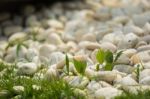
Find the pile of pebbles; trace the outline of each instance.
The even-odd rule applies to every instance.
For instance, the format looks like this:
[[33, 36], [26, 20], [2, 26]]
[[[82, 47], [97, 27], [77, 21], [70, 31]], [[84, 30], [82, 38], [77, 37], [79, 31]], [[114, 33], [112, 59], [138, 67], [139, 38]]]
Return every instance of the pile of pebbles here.
[[[44, 78], [51, 79], [52, 76], [57, 78], [61, 77], [74, 87], [79, 88], [81, 92], [85, 94], [88, 99], [97, 99], [104, 98], [109, 99], [121, 94], [123, 90], [128, 91], [135, 93], [139, 90], [145, 90], [150, 89], [150, 4], [149, 0], [84, 0], [82, 3], [81, 1], [75, 2], [57, 3], [50, 7], [44, 7], [37, 11], [35, 7], [30, 5], [23, 9], [23, 16], [15, 15], [13, 18], [9, 19], [10, 15], [7, 13], [0, 16], [0, 20], [5, 19], [1, 24], [0, 31], [1, 35], [0, 42], [0, 58], [4, 61], [12, 64], [15, 62], [17, 66], [17, 70], [18, 74], [24, 75], [28, 75], [41, 76], [40, 79]], [[116, 64], [112, 71], [101, 71], [103, 70], [96, 71], [94, 66], [98, 63], [95, 57], [98, 49], [109, 50], [114, 53], [119, 50], [123, 50], [123, 54], [119, 57], [117, 66]], [[70, 72], [75, 75], [67, 76], [67, 75], [62, 77], [63, 73], [58, 73], [58, 71], [66, 69], [65, 64], [65, 56], [66, 52], [68, 54], [69, 58], [76, 57], [82, 58], [86, 57], [88, 65], [85, 72], [85, 76], [81, 79], [81, 77], [77, 75], [77, 71], [75, 70], [74, 65], [70, 62]], [[139, 77], [138, 81], [135, 74], [135, 70], [138, 64], [141, 64]], [[98, 80], [90, 79], [93, 77], [99, 78]], [[46, 72], [40, 72], [44, 70]]]

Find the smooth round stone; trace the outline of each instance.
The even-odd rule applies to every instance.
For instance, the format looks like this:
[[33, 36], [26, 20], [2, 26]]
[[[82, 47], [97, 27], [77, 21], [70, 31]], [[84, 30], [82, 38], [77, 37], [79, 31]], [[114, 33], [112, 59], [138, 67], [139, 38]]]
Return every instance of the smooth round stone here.
[[110, 43], [114, 44], [118, 46], [119, 43], [123, 40], [124, 36], [122, 32], [113, 32], [115, 33], [110, 33], [105, 35], [102, 40], [101, 42], [112, 42]]
[[132, 85], [134, 86], [130, 85], [132, 86], [122, 86], [123, 90], [128, 92], [136, 94], [140, 91], [143, 91], [150, 90], [150, 86], [144, 85], [136, 85], [138, 86]]
[[[69, 76], [69, 78], [66, 76], [64, 79], [72, 86], [77, 88], [84, 89], [88, 84], [89, 83], [89, 79], [85, 77], [73, 76]], [[66, 79], [66, 77], [67, 77], [67, 78]], [[71, 78], [70, 79], [70, 77], [71, 77]], [[67, 79], [69, 80], [66, 80]]]
[[142, 12], [142, 8], [138, 6], [132, 5], [134, 6], [127, 5], [123, 7], [123, 10], [126, 15], [131, 16], [135, 14], [141, 14]]
[[148, 11], [144, 13], [139, 15], [135, 15], [133, 16], [133, 20], [134, 24], [140, 27], [143, 27], [146, 23], [150, 21], [150, 17], [148, 16], [150, 16], [150, 12]]
[[138, 36], [133, 33], [129, 33], [127, 34], [126, 34], [122, 42], [120, 42], [119, 47], [120, 48], [131, 48], [135, 47], [139, 40]]
[[56, 46], [49, 44], [42, 44], [39, 49], [39, 55], [42, 56], [47, 57], [48, 58], [52, 52], [56, 50], [57, 49]]
[[8, 40], [10, 43], [13, 42], [20, 42], [25, 40], [27, 35], [23, 32], [20, 32], [16, 33], [10, 36]]
[[14, 47], [9, 48], [6, 52], [7, 54], [4, 58], [5, 61], [9, 62], [13, 62], [17, 59], [22, 58], [24, 58], [27, 52], [27, 48], [23, 46], [21, 46], [18, 52], [18, 57], [17, 55], [17, 51], [16, 53], [17, 48], [16, 44]]
[[92, 93], [96, 91], [97, 90], [102, 88], [101, 84], [97, 82], [92, 80], [93, 81], [89, 82], [89, 84], [87, 86], [88, 91], [90, 91]]
[[112, 32], [113, 32], [112, 28], [111, 28], [107, 25], [100, 25], [100, 27], [98, 27], [95, 31], [97, 41], [99, 41], [106, 35]]
[[106, 87], [111, 87], [113, 86], [108, 83], [104, 81], [99, 81], [99, 82], [103, 88]]
[[124, 54], [130, 58], [135, 54], [137, 53], [137, 50], [135, 49], [128, 49], [124, 51], [123, 54]]
[[76, 43], [71, 41], [69, 41], [69, 43], [68, 41], [66, 45], [69, 49], [70, 54], [71, 53], [76, 53], [74, 52], [78, 51], [78, 48]]
[[25, 58], [26, 58], [31, 61], [33, 60], [33, 58], [39, 55], [39, 53], [36, 49], [32, 48], [29, 48], [27, 51], [26, 56], [25, 54]]
[[19, 75], [20, 74], [24, 74], [31, 75], [35, 73], [36, 73], [37, 69], [38, 71], [38, 66], [34, 63], [19, 63], [17, 64], [18, 70]]
[[104, 50], [110, 50], [112, 52], [116, 52], [117, 48], [114, 44], [107, 42], [102, 42], [104, 43], [100, 44], [100, 48]]
[[120, 95], [121, 93], [122, 92], [117, 89], [112, 87], [105, 87], [107, 88], [102, 88], [96, 91], [95, 93], [96, 99], [110, 99], [115, 97], [116, 96]]
[[129, 74], [133, 72], [134, 70], [134, 68], [129, 65], [123, 65], [125, 64], [121, 65], [115, 65], [113, 69], [113, 70], [117, 70], [117, 71]]
[[150, 77], [148, 76], [144, 78], [139, 81], [140, 84], [146, 85], [150, 85]]
[[59, 52], [54, 52], [50, 54], [49, 59], [50, 65], [56, 64], [60, 62], [65, 59], [65, 55], [63, 53]]
[[81, 41], [85, 41], [96, 42], [96, 35], [92, 33], [88, 33], [84, 35], [83, 36], [81, 40]]
[[150, 50], [150, 45], [144, 45], [137, 48], [138, 53], [139, 52], [143, 51]]
[[111, 13], [112, 17], [114, 18], [120, 16], [124, 16], [125, 14], [122, 8], [112, 8]]
[[66, 44], [60, 44], [62, 45], [58, 45], [57, 48], [58, 50], [56, 51], [64, 52], [65, 53], [69, 52], [69, 48], [70, 49]]
[[20, 93], [24, 92], [24, 87], [22, 86], [13, 86], [13, 91], [18, 94], [22, 94]]
[[89, 68], [86, 68], [85, 72], [85, 76], [89, 78], [89, 79], [95, 77], [96, 76], [96, 72], [93, 70]]
[[110, 82], [114, 81], [117, 76], [117, 73], [112, 71], [99, 71], [98, 73], [97, 71], [96, 78], [96, 79], [101, 80], [108, 82]]
[[150, 35], [148, 35], [141, 37], [140, 40], [143, 41], [144, 41], [149, 44], [150, 42]]
[[148, 63], [144, 63], [143, 65], [145, 69], [150, 69], [150, 62], [146, 62]]
[[86, 91], [81, 89], [75, 88], [74, 90], [74, 94], [77, 96], [82, 97], [86, 97], [87, 99], [87, 95]]
[[118, 16], [114, 18], [113, 17], [113, 22], [124, 24], [126, 24], [129, 20], [130, 19], [126, 16]]
[[131, 25], [127, 26], [126, 25], [123, 29], [123, 31], [126, 35], [128, 33], [132, 33], [130, 32], [137, 34], [135, 35], [141, 36], [145, 35], [144, 30], [141, 28], [133, 25], [129, 26]]
[[45, 78], [49, 80], [52, 80], [58, 78], [58, 74], [57, 70], [53, 68], [49, 68], [45, 74]]
[[32, 15], [28, 16], [25, 22], [27, 26], [32, 26], [30, 27], [36, 26], [40, 26], [40, 24], [37, 20], [37, 16], [35, 15]]
[[98, 53], [98, 49], [96, 49], [93, 51], [92, 52], [90, 56], [92, 61], [96, 64], [97, 61], [95, 56], [96, 56], [97, 51]]
[[130, 62], [130, 61], [129, 57], [124, 54], [122, 54], [118, 59], [116, 62], [116, 63], [123, 64], [129, 64]]
[[150, 59], [150, 53], [149, 55], [150, 51], [150, 50], [146, 50], [148, 51], [144, 51], [137, 53], [137, 56], [139, 56], [140, 60], [144, 62], [148, 62]]
[[120, 84], [125, 85], [138, 85], [138, 84], [135, 80], [128, 76], [123, 78], [122, 78], [120, 82]]
[[20, 32], [24, 29], [20, 26], [16, 26], [14, 25], [12, 26], [8, 26], [4, 28], [4, 34], [7, 36], [9, 36], [17, 32]]
[[0, 91], [0, 97], [5, 99], [9, 97], [7, 96], [11, 95], [8, 93], [11, 93], [7, 90], [4, 90], [4, 89]]
[[139, 48], [140, 47], [148, 45], [146, 44], [148, 43], [144, 41], [140, 41], [136, 44], [135, 48]]
[[52, 20], [48, 20], [47, 23], [49, 27], [59, 29], [63, 29], [64, 27], [64, 26], [61, 22], [57, 20], [51, 19]]
[[150, 74], [150, 69], [144, 69], [144, 70], [140, 72], [139, 80], [140, 78], [140, 80], [144, 79], [144, 78], [149, 76]]
[[92, 50], [100, 48], [100, 44], [99, 44], [96, 42], [85, 41], [81, 41], [78, 45], [80, 46], [78, 47], [85, 49]]
[[63, 39], [66, 41], [71, 40], [80, 41], [81, 38], [84, 34], [90, 32], [88, 31], [89, 29], [87, 25], [87, 22], [85, 21], [80, 22], [82, 21], [78, 19], [75, 19], [67, 22], [65, 27], [65, 31], [63, 35]]
[[46, 39], [47, 42], [51, 44], [58, 45], [63, 44], [63, 42], [59, 35], [55, 33], [51, 33], [51, 35], [50, 33]]
[[106, 21], [106, 20], [110, 19], [111, 16], [109, 12], [109, 8], [105, 6], [106, 7], [102, 7], [101, 9], [96, 10], [95, 17], [96, 15], [96, 18], [102, 21]]
[[133, 64], [137, 64], [141, 62], [141, 61], [140, 57], [136, 54], [134, 55], [130, 58], [130, 62]]
[[144, 26], [143, 29], [145, 33], [146, 34], [148, 34], [146, 35], [150, 34], [150, 23], [147, 22]]

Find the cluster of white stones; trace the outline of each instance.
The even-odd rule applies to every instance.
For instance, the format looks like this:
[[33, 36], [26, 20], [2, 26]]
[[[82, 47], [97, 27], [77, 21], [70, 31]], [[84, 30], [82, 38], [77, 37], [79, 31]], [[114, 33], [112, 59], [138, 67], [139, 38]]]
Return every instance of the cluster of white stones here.
[[[54, 77], [58, 78], [61, 77], [66, 81], [72, 86], [79, 89], [78, 91], [83, 94], [89, 99], [99, 99], [104, 98], [108, 99], [116, 96], [121, 94], [122, 90], [129, 91], [135, 93], [140, 90], [150, 89], [150, 21], [150, 4], [149, 0], [84, 0], [84, 2], [79, 1], [71, 3], [57, 3], [50, 7], [44, 7], [38, 11], [32, 6], [28, 6], [24, 9], [25, 23], [26, 27], [22, 27], [21, 24], [23, 20], [22, 16], [15, 16], [13, 20], [9, 20], [2, 22], [0, 30], [4, 29], [2, 34], [8, 37], [6, 40], [5, 37], [1, 37], [0, 44], [0, 58], [4, 61], [10, 63], [16, 62], [18, 74], [25, 75], [34, 75], [34, 77], [40, 76], [41, 79], [45, 78], [50, 80]], [[112, 71], [95, 70], [95, 65], [98, 63], [95, 57], [98, 49], [109, 50], [114, 53], [119, 50], [123, 50], [123, 54], [119, 58], [117, 61], [117, 65], [115, 65]], [[82, 78], [79, 76], [73, 64], [71, 62], [69, 68], [70, 72], [69, 76], [62, 72], [66, 69], [65, 62], [65, 53], [67, 53], [70, 59], [75, 56], [81, 56], [77, 58], [87, 57], [86, 58], [88, 65], [85, 72], [85, 76]], [[136, 66], [142, 63], [143, 68], [140, 69], [139, 82], [137, 79], [135, 74]], [[23, 90], [23, 88], [19, 86], [14, 86], [14, 90]], [[91, 78], [93, 77], [97, 78], [96, 80]], [[9, 17], [6, 14], [5, 17]]]

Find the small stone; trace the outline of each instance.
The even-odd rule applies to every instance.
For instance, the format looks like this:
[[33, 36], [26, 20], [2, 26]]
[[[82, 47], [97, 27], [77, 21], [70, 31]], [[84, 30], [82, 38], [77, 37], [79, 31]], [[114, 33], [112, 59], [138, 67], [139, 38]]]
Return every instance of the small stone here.
[[150, 34], [150, 23], [147, 22], [144, 26], [143, 29], [146, 35]]
[[110, 50], [112, 52], [116, 52], [117, 48], [114, 44], [107, 42], [103, 42], [105, 43], [100, 44], [100, 48], [104, 50]]
[[140, 47], [148, 45], [146, 44], [148, 43], [144, 41], [140, 41], [136, 44], [135, 48], [139, 48]]
[[87, 86], [88, 91], [92, 92], [92, 93], [101, 88], [103, 87], [100, 85], [101, 84], [95, 81], [92, 81], [90, 82], [89, 83]]
[[72, 86], [78, 88], [83, 89], [87, 86], [89, 82], [88, 78], [84, 77], [83, 78], [78, 76], [73, 76], [72, 79], [71, 79], [67, 82]]
[[50, 64], [49, 65], [57, 64], [65, 59], [65, 55], [63, 53], [59, 52], [54, 52], [50, 54], [49, 58], [49, 62]]
[[79, 44], [79, 47], [82, 48], [92, 50], [100, 48], [100, 44], [99, 44], [95, 42], [83, 41], [82, 40]]
[[110, 99], [115, 97], [116, 96], [120, 95], [121, 93], [122, 92], [118, 90], [118, 89], [110, 87], [105, 87], [107, 88], [102, 88], [96, 91], [95, 93], [96, 99]]
[[128, 76], [123, 78], [122, 78], [120, 82], [120, 84], [125, 85], [138, 85], [138, 84], [135, 80]]
[[111, 87], [113, 86], [108, 83], [104, 81], [99, 81], [100, 85], [104, 88], [105, 87]]
[[122, 54], [118, 59], [116, 62], [116, 63], [123, 64], [129, 64], [130, 62], [129, 56], [128, 58], [125, 54]]
[[150, 69], [150, 62], [147, 62], [143, 64], [144, 68], [146, 69]]
[[21, 42], [25, 40], [27, 36], [24, 32], [20, 32], [16, 33], [10, 36], [8, 41], [11, 43], [14, 42]]
[[133, 25], [129, 26], [131, 25], [127, 26], [126, 25], [123, 29], [123, 31], [126, 35], [128, 33], [132, 33], [130, 32], [137, 34], [135, 35], [141, 36], [145, 35], [144, 30], [141, 28]]
[[144, 45], [142, 46], [137, 48], [137, 51], [140, 52], [148, 50], [150, 50], [150, 45]]
[[118, 70], [119, 72], [128, 73], [126, 74], [131, 74], [134, 70], [134, 68], [129, 65], [115, 65], [113, 69], [114, 70]]
[[49, 34], [46, 40], [47, 42], [51, 44], [58, 45], [63, 44], [63, 42], [58, 34], [54, 33], [50, 33], [52, 34]]
[[148, 51], [144, 51], [137, 53], [137, 54], [142, 62], [148, 62], [150, 59], [150, 53], [149, 55], [150, 51], [150, 50], [146, 50]]
[[56, 50], [56, 46], [49, 44], [45, 44], [41, 45], [41, 47], [39, 49], [39, 55], [42, 56], [43, 56], [48, 58], [52, 52]]
[[57, 70], [53, 68], [49, 68], [45, 74], [45, 78], [49, 80], [56, 80], [54, 79], [58, 78], [58, 74]]
[[24, 87], [22, 86], [13, 86], [13, 89], [15, 93], [19, 94], [23, 92], [24, 92]]
[[52, 20], [48, 20], [47, 23], [49, 27], [59, 29], [63, 29], [64, 27], [64, 25], [60, 22], [56, 20], [50, 19]]
[[81, 40], [84, 41], [96, 42], [96, 36], [95, 35], [91, 33], [88, 33], [84, 35], [83, 36]]
[[134, 24], [140, 27], [142, 27], [148, 22], [150, 22], [150, 18], [149, 15], [150, 17], [150, 12], [146, 12], [144, 13], [139, 15], [135, 15], [133, 16], [133, 20]]
[[148, 76], [146, 77], [145, 77], [142, 79], [141, 79], [139, 83], [145, 85], [150, 85], [150, 77]]
[[98, 73], [97, 71], [96, 77], [98, 80], [102, 80], [107, 82], [111, 82], [114, 81], [117, 76], [117, 73], [112, 71], [99, 71]]
[[137, 50], [135, 49], [128, 49], [124, 51], [123, 54], [124, 54], [130, 58], [135, 54], [137, 53]]
[[140, 91], [143, 91], [150, 90], [150, 86], [142, 85], [133, 85], [129, 86], [122, 86], [123, 90], [128, 92], [136, 94]]
[[37, 71], [38, 67], [35, 63], [19, 63], [17, 64], [18, 70], [19, 75], [20, 74], [24, 74], [31, 75], [35, 73]]
[[135, 47], [139, 40], [138, 36], [133, 33], [129, 33], [127, 34], [126, 34], [122, 42], [120, 42], [119, 47], [120, 48], [131, 48]]
[[26, 55], [25, 56], [28, 60], [33, 61], [34, 57], [38, 56], [39, 54], [39, 53], [36, 49], [32, 48], [29, 48], [27, 51]]
[[12, 26], [8, 26], [4, 28], [4, 34], [7, 36], [13, 35], [11, 34], [18, 32], [20, 32], [24, 29], [20, 26], [16, 26], [14, 25]]
[[89, 68], [86, 68], [85, 72], [85, 76], [89, 78], [90, 80], [90, 78], [94, 78], [96, 76], [96, 72], [93, 70]]
[[140, 40], [143, 41], [144, 41], [149, 44], [150, 42], [150, 35], [148, 35], [141, 37]]
[[137, 64], [141, 62], [141, 61], [140, 57], [136, 54], [134, 55], [130, 58], [131, 63], [133, 64]]
[[144, 69], [144, 70], [140, 72], [139, 80], [145, 79], [144, 78], [149, 76], [150, 74], [150, 69]]

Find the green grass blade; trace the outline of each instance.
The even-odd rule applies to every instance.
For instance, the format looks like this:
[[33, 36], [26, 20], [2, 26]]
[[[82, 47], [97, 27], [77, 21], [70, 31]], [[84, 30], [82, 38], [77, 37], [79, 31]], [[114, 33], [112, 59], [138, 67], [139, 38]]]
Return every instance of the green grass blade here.
[[69, 59], [67, 54], [66, 53], [65, 61], [66, 63], [66, 67], [67, 73], [69, 76]]
[[75, 59], [73, 59], [73, 62], [76, 69], [79, 74], [84, 75], [87, 64], [87, 62], [85, 61], [79, 61]]
[[113, 53], [110, 51], [106, 51], [105, 55], [105, 59], [106, 63], [113, 63]]
[[123, 51], [119, 51], [116, 55], [116, 56], [114, 60], [115, 63], [121, 55], [122, 55]]
[[96, 57], [97, 61], [101, 64], [104, 62], [105, 58], [105, 52], [101, 49], [99, 49], [96, 55]]
[[111, 63], [106, 63], [105, 67], [104, 65], [104, 70], [109, 71], [111, 71], [113, 68], [113, 64]]

